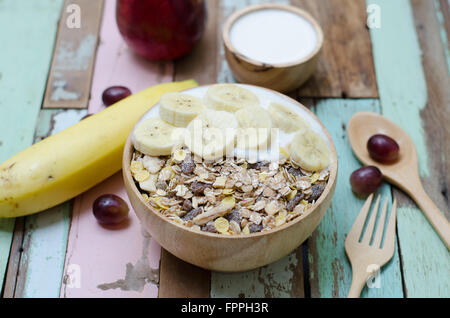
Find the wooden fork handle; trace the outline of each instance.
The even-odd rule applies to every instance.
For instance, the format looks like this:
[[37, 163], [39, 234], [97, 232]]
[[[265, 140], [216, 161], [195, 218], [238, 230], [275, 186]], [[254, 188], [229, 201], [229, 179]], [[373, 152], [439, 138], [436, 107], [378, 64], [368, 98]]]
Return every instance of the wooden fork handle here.
[[408, 191], [410, 195], [416, 203], [421, 209], [425, 215], [448, 249], [450, 249], [450, 224], [445, 216], [439, 209], [424, 190], [422, 185], [419, 183], [413, 187]]
[[352, 277], [352, 281], [349, 292], [347, 298], [359, 298], [362, 291], [367, 280], [370, 276], [367, 272], [359, 270], [356, 270], [352, 269], [353, 271]]

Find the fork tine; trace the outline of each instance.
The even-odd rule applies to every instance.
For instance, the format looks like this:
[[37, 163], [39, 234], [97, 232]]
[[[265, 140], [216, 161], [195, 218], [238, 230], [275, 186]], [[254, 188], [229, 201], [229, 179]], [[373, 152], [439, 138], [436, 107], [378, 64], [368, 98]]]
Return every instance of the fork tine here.
[[386, 197], [386, 199], [382, 208], [381, 214], [379, 220], [377, 227], [377, 228], [373, 242], [373, 246], [376, 247], [380, 247], [382, 239], [384, 229], [384, 225], [385, 221], [386, 213], [388, 202], [388, 197]]
[[392, 206], [392, 210], [390, 215], [385, 237], [382, 249], [391, 254], [393, 254], [394, 250], [395, 242], [395, 235], [396, 215], [396, 200], [395, 198]]
[[380, 195], [378, 195], [377, 199], [374, 206], [372, 210], [372, 213], [369, 220], [364, 234], [361, 243], [367, 245], [369, 245], [372, 235], [376, 218], [377, 214], [378, 214], [378, 210], [380, 199]]
[[373, 194], [371, 194], [366, 200], [366, 201], [360, 211], [360, 212], [355, 221], [347, 236], [346, 240], [358, 241], [362, 231], [368, 212], [373, 198]]

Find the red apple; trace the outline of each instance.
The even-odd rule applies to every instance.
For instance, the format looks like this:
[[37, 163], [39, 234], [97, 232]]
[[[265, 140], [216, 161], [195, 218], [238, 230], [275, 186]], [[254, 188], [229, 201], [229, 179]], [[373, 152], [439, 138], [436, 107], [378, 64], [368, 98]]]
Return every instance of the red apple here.
[[187, 54], [201, 37], [205, 28], [207, 16], [206, 4], [204, 0], [117, 0], [116, 11], [116, 18], [119, 30], [128, 46], [138, 54], [146, 58], [153, 60], [168, 60], [175, 59]]

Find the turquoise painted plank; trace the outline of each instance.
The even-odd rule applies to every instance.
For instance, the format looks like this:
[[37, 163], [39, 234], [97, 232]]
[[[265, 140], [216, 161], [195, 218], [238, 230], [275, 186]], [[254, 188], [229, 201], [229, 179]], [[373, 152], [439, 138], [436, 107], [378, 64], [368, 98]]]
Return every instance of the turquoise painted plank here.
[[440, 34], [441, 40], [443, 44], [444, 51], [446, 58], [448, 71], [450, 75], [450, 48], [449, 50], [450, 44], [448, 43], [448, 39], [447, 32], [445, 26], [444, 15], [443, 15], [441, 6], [439, 0], [434, 0], [434, 2], [435, 12], [440, 25]]
[[[349, 181], [350, 173], [362, 166], [353, 154], [349, 143], [346, 128], [348, 121], [355, 112], [362, 111], [380, 112], [378, 100], [368, 99], [353, 100], [335, 99], [326, 99], [318, 102], [314, 109], [316, 114], [327, 128], [335, 144], [337, 151], [339, 165], [336, 189], [331, 205], [317, 229], [309, 240], [309, 252], [311, 297], [346, 297], [351, 283], [351, 266], [345, 254], [344, 244], [346, 236], [350, 229], [365, 200], [353, 195]], [[383, 267], [376, 283], [370, 288], [365, 288], [362, 293], [362, 297], [403, 297], [399, 256], [397, 248], [391, 262]], [[378, 193], [391, 201], [390, 186], [385, 183]]]
[[211, 282], [211, 297], [222, 298], [241, 298], [245, 297], [270, 298], [278, 298], [303, 297], [303, 286], [295, 286], [299, 279], [298, 276], [303, 275], [300, 270], [301, 266], [301, 256], [299, 257], [301, 250], [296, 250], [280, 260], [266, 266], [250, 271], [238, 273], [223, 273], [213, 272]]
[[[427, 101], [427, 88], [425, 80], [420, 47], [414, 24], [412, 10], [409, 0], [368, 0], [367, 4], [377, 4], [381, 7], [382, 28], [370, 30], [382, 112], [386, 116], [397, 123], [406, 130], [415, 143], [419, 157], [419, 168], [421, 177], [429, 177], [431, 169], [428, 160], [430, 154], [427, 149], [420, 112], [425, 108]], [[425, 219], [420, 210], [413, 206], [402, 204], [398, 210], [397, 225], [401, 251], [404, 283], [408, 297], [450, 297], [450, 255], [437, 235]]]
[[[23, 246], [24, 250], [21, 257], [15, 297], [50, 297], [55, 298], [59, 297], [61, 283], [62, 283], [69, 227], [70, 225], [70, 216], [73, 202], [69, 201], [43, 212], [26, 217], [25, 222], [25, 230]], [[69, 110], [46, 109], [41, 110], [36, 130], [35, 142], [60, 131], [78, 122], [87, 112], [87, 110]]]
[[420, 119], [420, 111], [425, 107], [427, 100], [427, 88], [424, 73], [421, 62], [421, 51], [415, 28], [410, 2], [406, 0], [397, 0], [393, 1], [385, 0], [368, 0], [366, 3], [379, 5], [381, 10], [381, 27], [370, 29], [377, 82], [383, 115], [392, 119], [405, 130], [414, 141], [418, 150], [419, 160], [419, 169], [422, 176], [429, 176], [428, 156], [422, 123]]
[[[0, 54], [0, 163], [33, 143], [34, 130], [45, 88], [46, 80], [52, 55], [58, 20], [63, 0], [43, 0], [39, 1], [19, 0], [2, 0], [0, 4], [0, 37], [2, 41], [2, 48]], [[3, 282], [5, 270], [8, 259], [14, 223], [13, 219], [0, 220], [0, 282]]]

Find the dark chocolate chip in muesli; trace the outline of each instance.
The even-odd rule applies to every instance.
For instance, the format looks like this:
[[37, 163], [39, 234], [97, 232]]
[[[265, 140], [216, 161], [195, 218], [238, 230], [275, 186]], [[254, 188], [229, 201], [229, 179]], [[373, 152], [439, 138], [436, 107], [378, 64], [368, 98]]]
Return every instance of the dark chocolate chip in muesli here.
[[293, 167], [291, 167], [288, 169], [288, 173], [294, 176], [295, 177], [300, 176], [304, 176], [304, 175], [301, 170]]
[[241, 220], [240, 214], [238, 209], [234, 209], [224, 217], [229, 221], [229, 222], [234, 221], [240, 224]]
[[261, 169], [261, 168], [269, 165], [269, 162], [267, 161], [261, 161], [259, 162], [253, 163], [249, 163], [247, 167], [249, 168], [247, 169]]
[[191, 200], [187, 199], [186, 198], [183, 202], [182, 209], [186, 211], [190, 211], [192, 208], [192, 204]]
[[215, 226], [213, 222], [209, 222], [200, 228], [202, 229], [200, 230], [213, 233], [217, 233], [216, 227]]
[[289, 211], [293, 211], [296, 206], [302, 201], [305, 196], [303, 193], [299, 193], [287, 203], [286, 208]]
[[325, 184], [323, 183], [317, 183], [313, 185], [312, 184], [311, 190], [312, 192], [310, 196], [307, 200], [310, 203], [317, 200], [321, 195], [323, 192], [325, 188]]
[[183, 221], [187, 221], [191, 220], [195, 217], [201, 213], [202, 213], [202, 209], [200, 208], [195, 208], [197, 209], [193, 209], [190, 211], [185, 215], [182, 218]]
[[188, 154], [185, 159], [181, 162], [180, 166], [181, 172], [187, 175], [191, 174], [194, 170], [196, 166], [190, 154]]
[[261, 232], [263, 228], [263, 225], [261, 224], [251, 224], [249, 227], [249, 231], [250, 233]]
[[194, 194], [195, 195], [199, 195], [204, 194], [204, 190], [207, 188], [210, 188], [211, 186], [212, 185], [201, 182], [196, 182], [198, 181], [194, 182], [193, 182], [191, 186], [191, 190]]

